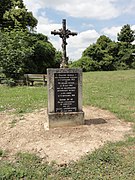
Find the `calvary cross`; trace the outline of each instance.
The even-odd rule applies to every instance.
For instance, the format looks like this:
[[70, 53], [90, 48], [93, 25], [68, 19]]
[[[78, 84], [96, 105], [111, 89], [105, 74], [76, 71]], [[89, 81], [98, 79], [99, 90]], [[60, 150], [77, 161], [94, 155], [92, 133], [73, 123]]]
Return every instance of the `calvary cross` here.
[[59, 29], [59, 31], [53, 30], [55, 31], [51, 31], [51, 34], [55, 35], [59, 35], [60, 37], [61, 39], [62, 37], [62, 46], [63, 54], [62, 61], [60, 67], [63, 68], [68, 67], [68, 57], [66, 55], [66, 46], [67, 44], [66, 39], [69, 38], [70, 35], [74, 36], [78, 34], [75, 32], [71, 32], [70, 30], [66, 29], [66, 19], [63, 19], [62, 24], [63, 25], [62, 29]]

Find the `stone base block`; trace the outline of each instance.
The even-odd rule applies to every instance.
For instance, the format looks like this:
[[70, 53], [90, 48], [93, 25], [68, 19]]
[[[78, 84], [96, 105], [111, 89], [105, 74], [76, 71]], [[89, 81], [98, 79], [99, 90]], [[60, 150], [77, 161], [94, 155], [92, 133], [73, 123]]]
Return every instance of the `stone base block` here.
[[84, 123], [84, 113], [83, 111], [81, 112], [74, 112], [68, 113], [70, 112], [66, 113], [48, 113], [49, 127], [49, 128], [62, 127], [70, 126], [83, 125]]

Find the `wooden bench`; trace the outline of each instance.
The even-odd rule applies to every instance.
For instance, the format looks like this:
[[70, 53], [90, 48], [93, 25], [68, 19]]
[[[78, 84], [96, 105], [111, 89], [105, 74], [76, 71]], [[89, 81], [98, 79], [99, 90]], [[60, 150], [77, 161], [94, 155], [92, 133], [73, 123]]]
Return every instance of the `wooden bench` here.
[[29, 86], [31, 82], [32, 87], [34, 84], [34, 82], [43, 82], [44, 87], [47, 83], [47, 75], [45, 74], [24, 74], [24, 76], [26, 80], [26, 84]]
[[0, 77], [0, 84], [3, 84], [3, 81], [7, 79], [4, 77]]

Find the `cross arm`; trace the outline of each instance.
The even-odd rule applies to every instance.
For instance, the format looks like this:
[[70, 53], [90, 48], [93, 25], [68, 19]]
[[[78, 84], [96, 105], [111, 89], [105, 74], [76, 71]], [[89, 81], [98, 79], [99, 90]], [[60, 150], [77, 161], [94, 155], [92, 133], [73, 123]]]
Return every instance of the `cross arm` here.
[[69, 32], [68, 35], [71, 35], [74, 36], [78, 34], [75, 32]]
[[53, 30], [55, 31], [51, 31], [51, 34], [56, 35], [61, 35], [61, 32], [59, 31]]
[[66, 31], [67, 39], [69, 36], [70, 35], [74, 36], [78, 34], [75, 32], [71, 32], [71, 31], [67, 29]]

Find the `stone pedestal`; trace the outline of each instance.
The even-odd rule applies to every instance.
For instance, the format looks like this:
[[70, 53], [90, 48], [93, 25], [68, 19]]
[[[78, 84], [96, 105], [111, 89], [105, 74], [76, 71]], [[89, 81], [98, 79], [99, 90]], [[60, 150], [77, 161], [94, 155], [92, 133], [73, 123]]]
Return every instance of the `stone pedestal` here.
[[82, 125], [84, 122], [84, 113], [82, 110], [82, 70], [80, 69], [47, 69], [48, 89], [48, 113], [49, 127], [56, 127], [67, 126]]

